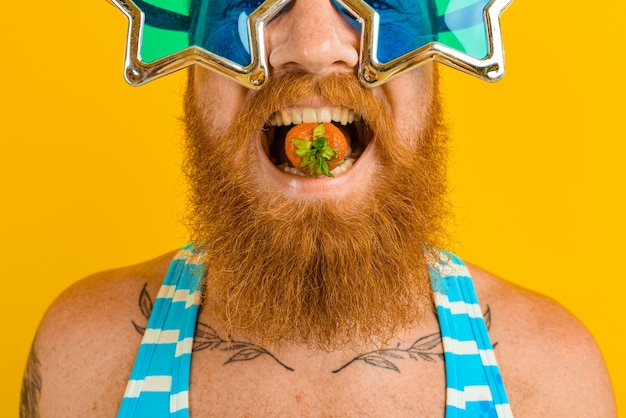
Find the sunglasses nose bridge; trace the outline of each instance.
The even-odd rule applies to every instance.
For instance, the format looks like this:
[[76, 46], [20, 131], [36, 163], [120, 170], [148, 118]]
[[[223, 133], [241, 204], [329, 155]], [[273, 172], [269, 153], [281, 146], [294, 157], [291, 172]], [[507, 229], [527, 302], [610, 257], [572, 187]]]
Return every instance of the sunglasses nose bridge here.
[[280, 14], [268, 22], [265, 37], [269, 65], [272, 72], [293, 68], [302, 69], [312, 74], [324, 75], [334, 72], [354, 71], [359, 61], [360, 39], [360, 29], [349, 23], [346, 16], [341, 13], [330, 0], [292, 0], [288, 10]]

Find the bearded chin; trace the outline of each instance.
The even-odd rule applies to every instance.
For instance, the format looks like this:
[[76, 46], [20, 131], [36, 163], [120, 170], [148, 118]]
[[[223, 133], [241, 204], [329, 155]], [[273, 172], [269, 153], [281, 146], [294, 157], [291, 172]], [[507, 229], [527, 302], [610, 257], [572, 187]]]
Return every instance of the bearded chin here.
[[[397, 331], [418, 321], [432, 306], [427, 254], [442, 244], [444, 216], [447, 208], [445, 201], [445, 136], [440, 126], [438, 99], [433, 100], [429, 118], [432, 122], [402, 137], [395, 132], [390, 118], [373, 93], [360, 87], [356, 80], [309, 81], [299, 91], [275, 93], [272, 83], [245, 105], [241, 115], [229, 130], [221, 134], [210, 135], [219, 128], [212, 126], [210, 113], [219, 109], [200, 109], [190, 86], [185, 101], [185, 120], [188, 145], [185, 169], [192, 189], [188, 224], [194, 245], [202, 250], [205, 268], [204, 307], [232, 336], [251, 338], [260, 343], [298, 342], [328, 349], [346, 344], [379, 343], [387, 340]], [[313, 93], [332, 103], [354, 102], [353, 108], [365, 115], [376, 135], [377, 172], [367, 191], [349, 194], [345, 199], [298, 199], [261, 187], [252, 167], [241, 162], [253, 156], [252, 135], [262, 124], [251, 115], [261, 113], [265, 117], [288, 102]], [[268, 108], [259, 112], [260, 104], [273, 102]], [[285, 80], [277, 80], [274, 86], [284, 86]]]

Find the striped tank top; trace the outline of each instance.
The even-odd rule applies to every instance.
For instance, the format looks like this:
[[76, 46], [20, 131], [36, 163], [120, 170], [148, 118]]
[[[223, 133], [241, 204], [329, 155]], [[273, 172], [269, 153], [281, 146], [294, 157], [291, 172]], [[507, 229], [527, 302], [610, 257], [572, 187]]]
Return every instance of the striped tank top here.
[[[118, 418], [157, 418], [164, 417], [189, 418], [189, 382], [192, 350], [202, 284], [203, 270], [199, 255], [191, 246], [187, 246], [177, 254], [171, 264], [154, 304], [118, 414]], [[435, 302], [441, 331], [446, 373], [446, 418], [463, 417], [512, 417], [512, 415], [485, 322], [469, 272], [463, 262], [453, 254], [441, 252], [440, 260], [431, 267], [431, 275]]]

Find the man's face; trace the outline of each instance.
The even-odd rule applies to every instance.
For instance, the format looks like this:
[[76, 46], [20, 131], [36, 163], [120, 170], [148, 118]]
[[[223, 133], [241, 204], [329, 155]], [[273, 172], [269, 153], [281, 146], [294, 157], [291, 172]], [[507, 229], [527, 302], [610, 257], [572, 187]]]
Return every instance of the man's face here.
[[[206, 250], [207, 284], [207, 305], [234, 332], [247, 332], [267, 340], [301, 339], [327, 346], [342, 339], [349, 341], [383, 334], [416, 318], [429, 293], [425, 252], [440, 244], [444, 185], [444, 137], [440, 132], [435, 67], [426, 64], [377, 88], [367, 90], [357, 82], [355, 73], [359, 57], [359, 34], [328, 0], [296, 0], [290, 9], [270, 22], [266, 31], [271, 79], [261, 91], [255, 93], [214, 73], [196, 67], [191, 73], [186, 101], [186, 121], [189, 146], [187, 169], [192, 188], [191, 232], [196, 245]], [[333, 178], [302, 177], [291, 173], [283, 153], [286, 130], [295, 123], [328, 121], [328, 117], [347, 134], [354, 164]]]
[[[290, 9], [269, 22], [267, 29], [267, 54], [272, 78], [293, 70], [298, 70], [315, 77], [323, 77], [336, 74], [354, 74], [359, 60], [359, 33], [328, 0], [295, 1]], [[263, 119], [250, 139], [250, 144], [255, 146], [256, 155], [251, 159], [239, 164], [255, 165], [261, 187], [266, 186], [291, 197], [317, 199], [343, 197], [354, 192], [367, 192], [367, 183], [375, 173], [376, 161], [376, 146], [368, 129], [357, 129], [359, 138], [351, 137], [353, 151], [364, 148], [360, 162], [345, 174], [334, 180], [297, 178], [276, 170], [274, 165], [284, 161], [281, 155], [282, 142], [286, 129], [273, 127], [277, 118], [267, 112], [260, 115]], [[433, 65], [425, 65], [373, 91], [383, 107], [390, 112], [395, 127], [400, 133], [416, 126], [424, 129], [428, 127], [435, 87]], [[215, 129], [225, 129], [231, 126], [241, 111], [243, 102], [256, 94], [217, 74], [198, 67], [194, 73], [192, 85], [199, 106], [207, 110], [206, 118], [211, 118]], [[346, 107], [340, 102], [326, 100], [315, 93], [302, 98], [284, 97], [280, 107], [269, 111], [280, 115], [281, 123], [286, 112], [289, 117], [288, 123], [295, 124], [305, 115], [317, 114], [313, 122], [321, 122], [323, 113], [328, 112], [338, 126], [345, 112], [359, 117], [357, 108]], [[213, 114], [212, 109], [219, 109], [218, 114]]]

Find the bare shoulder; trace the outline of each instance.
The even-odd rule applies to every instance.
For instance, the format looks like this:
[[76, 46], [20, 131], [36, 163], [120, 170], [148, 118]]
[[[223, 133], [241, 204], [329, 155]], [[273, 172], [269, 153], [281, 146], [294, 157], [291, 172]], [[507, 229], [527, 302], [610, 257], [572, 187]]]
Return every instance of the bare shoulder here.
[[169, 253], [141, 264], [95, 274], [79, 281], [63, 292], [52, 304], [42, 320], [35, 339], [24, 378], [22, 393], [22, 417], [52, 416], [114, 416], [125, 387], [141, 338], [141, 332], [136, 327], [146, 326], [146, 319], [142, 313], [141, 294], [147, 292], [154, 300], [174, 253]]
[[513, 410], [516, 415], [528, 417], [560, 416], [610, 417], [616, 415], [614, 395], [603, 358], [595, 341], [586, 327], [573, 315], [554, 300], [501, 279], [475, 266], [468, 265], [482, 305], [489, 306], [492, 317], [490, 335], [496, 347], [496, 353]]

